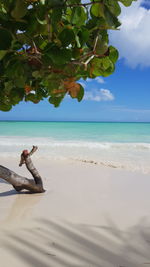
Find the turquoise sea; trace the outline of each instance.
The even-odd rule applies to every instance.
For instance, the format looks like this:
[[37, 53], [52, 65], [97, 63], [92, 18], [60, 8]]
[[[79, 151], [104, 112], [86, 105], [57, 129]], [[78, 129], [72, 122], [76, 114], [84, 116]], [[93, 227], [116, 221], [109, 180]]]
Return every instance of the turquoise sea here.
[[30, 149], [34, 145], [38, 145], [39, 149], [35, 157], [59, 160], [70, 160], [93, 161], [99, 164], [119, 168], [134, 170], [139, 170], [143, 172], [150, 172], [150, 123], [119, 123], [87, 122], [15, 122], [17, 121], [8, 122], [0, 121], [0, 156], [5, 157], [11, 156], [12, 157], [17, 157], [24, 148]]

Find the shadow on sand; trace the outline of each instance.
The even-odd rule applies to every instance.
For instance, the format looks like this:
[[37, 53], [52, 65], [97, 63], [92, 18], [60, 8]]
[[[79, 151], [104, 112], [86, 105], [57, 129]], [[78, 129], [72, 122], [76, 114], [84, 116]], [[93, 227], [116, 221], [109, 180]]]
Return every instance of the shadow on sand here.
[[13, 189], [3, 192], [0, 193], [0, 197], [5, 197], [13, 195], [18, 195], [22, 194], [23, 195], [27, 194], [31, 195], [32, 193], [28, 191], [24, 191], [18, 192], [16, 190]]
[[51, 267], [142, 267], [150, 266], [150, 228], [146, 219], [142, 219], [138, 224], [124, 231], [119, 230], [111, 221], [108, 222], [108, 226], [86, 225], [76, 224], [60, 221], [51, 221], [44, 219], [33, 221], [32, 229], [29, 227], [15, 230], [10, 232], [8, 231], [5, 236], [0, 240], [0, 247], [5, 249], [7, 251], [8, 255], [14, 257], [21, 267], [21, 262], [27, 265], [22, 266]]

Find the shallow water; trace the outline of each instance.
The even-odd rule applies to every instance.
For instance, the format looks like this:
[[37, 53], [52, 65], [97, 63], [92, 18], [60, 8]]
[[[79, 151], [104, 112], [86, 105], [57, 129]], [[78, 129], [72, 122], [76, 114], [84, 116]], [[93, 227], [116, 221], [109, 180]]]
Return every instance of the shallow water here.
[[92, 161], [95, 163], [113, 167], [134, 170], [139, 170], [145, 173], [150, 172], [150, 123], [112, 123], [68, 122], [0, 122], [0, 156], [5, 157], [9, 156], [14, 157], [18, 156], [23, 149], [30, 149], [33, 145], [37, 145], [40, 150], [36, 153], [35, 157], [64, 160], [68, 159], [86, 161]]

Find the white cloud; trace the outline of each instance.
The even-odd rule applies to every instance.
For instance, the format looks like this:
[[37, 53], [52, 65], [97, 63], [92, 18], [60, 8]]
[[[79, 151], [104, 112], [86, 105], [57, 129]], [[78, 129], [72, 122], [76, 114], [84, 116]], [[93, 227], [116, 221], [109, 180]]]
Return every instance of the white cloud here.
[[114, 100], [114, 96], [113, 95], [110, 91], [111, 90], [105, 89], [93, 89], [90, 91], [85, 91], [84, 100], [89, 100], [98, 102], [103, 101], [110, 101]]
[[120, 18], [120, 20], [122, 23], [121, 27], [119, 31], [111, 31], [110, 34], [110, 43], [117, 47], [119, 51], [120, 55], [120, 57], [124, 58], [126, 63], [130, 66], [135, 68], [138, 64], [142, 67], [149, 67], [150, 65], [150, 51], [149, 53], [150, 47], [150, 10], [144, 8], [144, 7], [140, 5], [146, 1], [143, 0], [139, 0], [135, 2], [133, 2], [131, 6], [127, 8], [122, 6], [122, 12]]
[[86, 82], [90, 82], [95, 81], [101, 84], [105, 83], [104, 79], [101, 77], [97, 77], [94, 79], [87, 78], [86, 81]]
[[97, 77], [95, 80], [99, 83], [101, 84], [105, 83], [104, 79], [101, 77]]

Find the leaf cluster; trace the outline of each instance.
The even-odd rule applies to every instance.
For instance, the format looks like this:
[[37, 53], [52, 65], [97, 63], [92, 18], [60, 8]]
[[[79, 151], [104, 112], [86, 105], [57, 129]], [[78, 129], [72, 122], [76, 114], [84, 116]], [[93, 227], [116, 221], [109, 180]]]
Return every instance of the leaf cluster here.
[[98, 76], [108, 76], [113, 73], [118, 56], [118, 51], [113, 47], [109, 45], [108, 30], [117, 30], [120, 25], [118, 18], [121, 12], [120, 3], [129, 6], [133, 0], [91, 0], [86, 3], [80, 0], [0, 0], [0, 110], [8, 111], [22, 100], [37, 103], [45, 98], [56, 107], [58, 106], [67, 93], [81, 102], [84, 94], [83, 86], [77, 82], [81, 79], [94, 78]]

